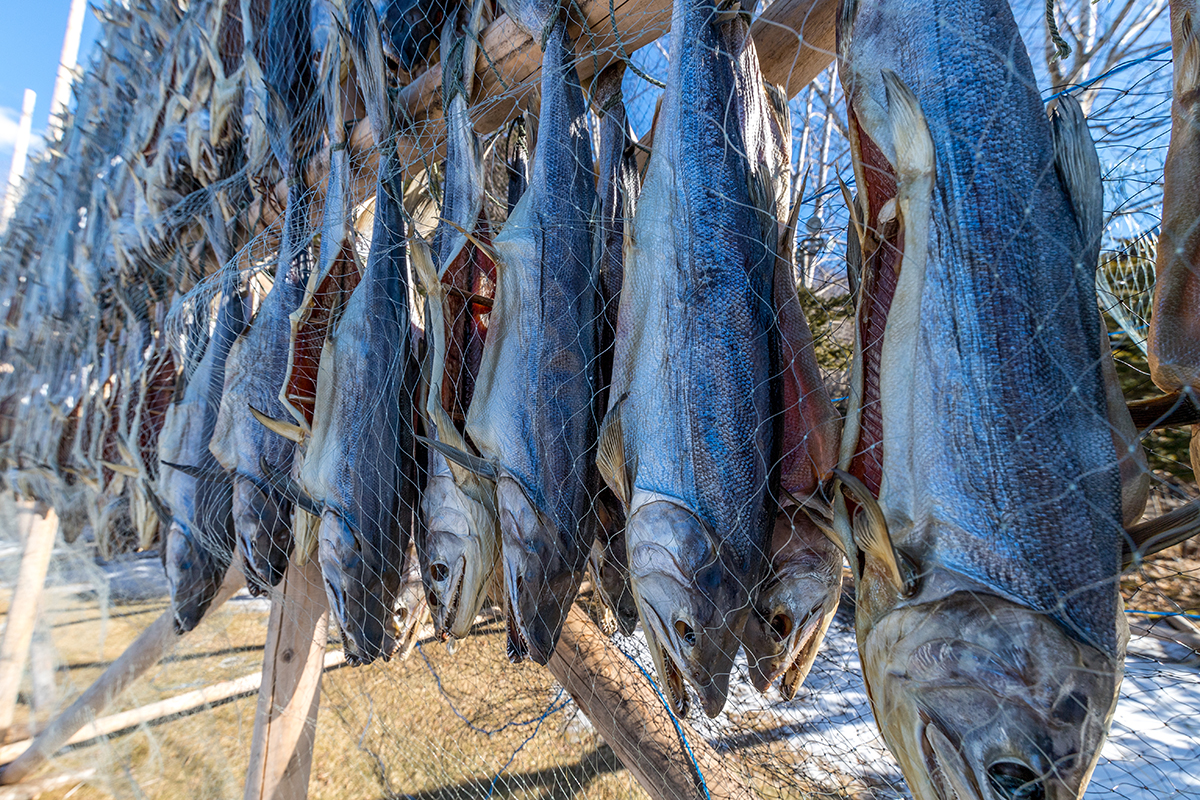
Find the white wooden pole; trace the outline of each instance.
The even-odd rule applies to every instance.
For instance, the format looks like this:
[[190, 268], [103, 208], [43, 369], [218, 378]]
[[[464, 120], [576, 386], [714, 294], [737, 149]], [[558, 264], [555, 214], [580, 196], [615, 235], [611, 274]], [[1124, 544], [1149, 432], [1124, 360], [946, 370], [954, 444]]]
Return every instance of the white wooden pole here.
[[8, 221], [15, 210], [21, 181], [24, 175], [31, 136], [32, 116], [36, 101], [36, 93], [30, 89], [25, 89], [20, 121], [7, 180], [3, 204], [0, 208], [0, 232], [6, 229]]
[[17, 504], [19, 523], [26, 531], [23, 554], [16, 585], [7, 615], [7, 623], [0, 644], [0, 732], [6, 732], [12, 726], [19, 689], [27, 661], [45, 580], [58, 529], [58, 518], [51, 509], [42, 516], [33, 501], [22, 501]]
[[308, 559], [302, 567], [291, 563], [280, 585], [273, 593], [260, 690], [244, 792], [244, 800], [303, 800], [307, 795], [320, 694], [321, 676], [328, 660], [325, 652], [328, 622], [328, 602], [317, 559]]
[[51, 141], [57, 140], [61, 134], [67, 108], [69, 103], [75, 68], [77, 63], [84, 16], [86, 10], [87, 0], [72, 0], [53, 92], [51, 97], [49, 117], [47, 129], [47, 139]]
[[[98, 718], [82, 727], [67, 740], [66, 745], [75, 744], [108, 735], [144, 724], [220, 702], [251, 692], [258, 691], [263, 683], [263, 672], [259, 672], [208, 686], [126, 711]], [[14, 760], [30, 748], [32, 740], [25, 740], [0, 746], [0, 764]], [[325, 654], [324, 667], [330, 668], [340, 665], [345, 659], [342, 650]]]
[[[70, 707], [52, 721], [33, 741], [28, 749], [0, 771], [0, 785], [18, 783], [37, 769], [67, 743], [79, 731], [98, 716], [125, 689], [172, 650], [181, 637], [175, 633], [173, 613], [169, 608], [139, 636]], [[207, 617], [245, 584], [241, 570], [231, 568], [207, 613]]]

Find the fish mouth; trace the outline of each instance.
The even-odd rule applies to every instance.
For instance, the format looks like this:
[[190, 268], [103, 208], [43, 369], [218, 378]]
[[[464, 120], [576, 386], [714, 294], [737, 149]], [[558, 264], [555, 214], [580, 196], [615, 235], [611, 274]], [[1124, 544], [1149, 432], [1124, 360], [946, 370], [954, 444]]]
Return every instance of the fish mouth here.
[[860, 645], [864, 676], [879, 729], [897, 759], [916, 800], [1036, 800], [1082, 796], [1099, 756], [1115, 707], [1122, 673], [1120, 660], [1070, 637], [1059, 623], [1044, 613], [995, 596], [964, 590], [930, 602], [893, 610], [877, 621]]
[[519, 612], [511, 598], [510, 598], [506, 615], [506, 625], [507, 629], [506, 650], [509, 661], [514, 664], [519, 664], [529, 656], [529, 644], [523, 632], [519, 617]]
[[665, 634], [665, 627], [656, 611], [650, 609], [650, 620], [643, 619], [643, 626], [657, 675], [664, 692], [666, 701], [671, 711], [678, 717], [682, 718], [687, 716], [690, 704], [683, 673], [676, 660], [677, 656], [671, 652], [666, 643], [671, 641]]
[[791, 647], [785, 647], [778, 671], [767, 682], [768, 686], [782, 673], [780, 691], [786, 700], [793, 700], [811, 667], [821, 640], [820, 632], [824, 629], [826, 616], [823, 608], [817, 608], [810, 612], [799, 628], [792, 632]]
[[465, 557], [461, 557], [456, 563], [454, 574], [458, 577], [450, 583], [452, 587], [449, 601], [444, 604], [437, 602], [436, 593], [431, 593], [431, 600], [435, 600], [434, 606], [440, 606], [441, 611], [438, 615], [438, 633], [443, 642], [452, 637], [461, 638], [454, 633], [457, 626], [466, 574], [466, 564]]
[[682, 718], [687, 716], [690, 704], [682, 671], [665, 643], [671, 640], [664, 635], [662, 623], [656, 611], [651, 608], [648, 615], [644, 615], [642, 621], [643, 627], [657, 677], [665, 695], [664, 702], [675, 716]]

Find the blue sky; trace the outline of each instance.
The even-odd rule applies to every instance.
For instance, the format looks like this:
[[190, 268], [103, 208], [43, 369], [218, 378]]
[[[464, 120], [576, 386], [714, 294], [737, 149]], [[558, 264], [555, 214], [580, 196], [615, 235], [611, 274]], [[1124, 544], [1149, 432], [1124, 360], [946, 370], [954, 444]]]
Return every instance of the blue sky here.
[[[38, 147], [48, 119], [50, 97], [53, 87], [71, 0], [0, 0], [0, 121], [0, 195], [7, 176], [18, 125], [24, 88], [32, 88], [38, 95], [33, 119], [34, 147]], [[85, 16], [79, 62], [88, 63], [94, 41], [99, 33], [100, 26], [90, 8]]]

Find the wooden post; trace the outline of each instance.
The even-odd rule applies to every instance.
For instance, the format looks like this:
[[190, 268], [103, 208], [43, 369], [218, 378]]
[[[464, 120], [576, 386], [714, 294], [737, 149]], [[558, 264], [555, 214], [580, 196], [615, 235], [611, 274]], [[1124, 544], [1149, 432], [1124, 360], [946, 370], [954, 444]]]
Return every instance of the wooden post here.
[[23, 554], [16, 585], [9, 608], [3, 637], [0, 641], [0, 734], [4, 734], [12, 726], [19, 689], [27, 660], [46, 576], [58, 529], [58, 518], [51, 509], [42, 515], [32, 501], [23, 501], [17, 504], [20, 526], [26, 529]]
[[[70, 707], [52, 721], [33, 741], [29, 749], [0, 771], [0, 785], [18, 783], [38, 768], [68, 742], [74, 734], [98, 716], [127, 687], [170, 652], [181, 637], [175, 633], [173, 613], [169, 608], [139, 636]], [[211, 613], [244, 585], [243, 573], [232, 567], [207, 613]]]
[[576, 604], [570, 610], [557, 647], [547, 665], [553, 675], [562, 684], [615, 753], [654, 800], [685, 798], [705, 799], [704, 786], [711, 800], [755, 800], [748, 780], [727, 760], [722, 758], [682, 719], [677, 730], [669, 713], [645, 677]]
[[307, 795], [325, 655], [328, 620], [328, 605], [319, 563], [309, 558], [303, 567], [290, 563], [282, 583], [273, 593], [260, 690], [244, 792], [244, 800], [301, 800]]

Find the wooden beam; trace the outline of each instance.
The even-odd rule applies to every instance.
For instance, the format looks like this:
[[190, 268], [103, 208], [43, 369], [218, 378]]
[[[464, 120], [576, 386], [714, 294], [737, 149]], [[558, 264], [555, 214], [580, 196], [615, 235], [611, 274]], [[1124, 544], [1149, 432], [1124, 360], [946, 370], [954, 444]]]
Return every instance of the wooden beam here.
[[[0, 785], [19, 783], [43, 764], [104, 710], [132, 683], [170, 652], [181, 637], [175, 633], [173, 613], [169, 608], [135, 640], [74, 703], [58, 716], [33, 740], [25, 751], [0, 771]], [[208, 611], [209, 615], [245, 584], [242, 572], [232, 567]]]
[[[66, 741], [63, 746], [77, 744], [187, 712], [257, 691], [263, 686], [263, 673], [259, 671], [242, 677], [225, 681], [122, 712], [97, 718], [83, 726]], [[34, 740], [23, 740], [0, 747], [0, 763], [14, 760], [28, 750]], [[344, 654], [339, 650], [316, 660], [326, 668], [336, 667], [344, 662]]]
[[320, 694], [321, 677], [325, 667], [345, 660], [342, 651], [325, 654], [328, 620], [328, 604], [319, 562], [311, 557], [302, 568], [290, 563], [279, 587], [272, 591], [272, 603], [264, 656], [264, 663], [244, 791], [244, 800], [303, 800], [307, 795]]
[[58, 518], [52, 510], [39, 510], [33, 501], [23, 501], [17, 504], [18, 524], [25, 529], [23, 553], [16, 584], [6, 617], [6, 625], [0, 644], [0, 736], [12, 726], [19, 689], [29, 655], [30, 647], [41, 603], [41, 596], [58, 529]]
[[[764, 78], [783, 86], [790, 98], [799, 92], [833, 61], [835, 42], [834, 21], [839, 0], [775, 0], [751, 25]], [[477, 132], [485, 135], [500, 129], [524, 109], [537, 110], [541, 57], [540, 47], [504, 14], [482, 31], [472, 103], [473, 124]], [[671, 0], [614, 0], [611, 15], [608, 0], [583, 0], [578, 3], [587, 27], [576, 25], [571, 32], [577, 37], [577, 69], [585, 86], [602, 68], [670, 32]], [[444, 130], [442, 100], [442, 69], [439, 61], [399, 91], [399, 108], [409, 124], [408, 131], [397, 139], [400, 159], [407, 169], [416, 169], [441, 160], [444, 150]], [[355, 203], [363, 202], [374, 190], [377, 158], [369, 122], [362, 118], [353, 128], [349, 147], [357, 178], [351, 192]], [[315, 224], [319, 224], [329, 156], [325, 152], [312, 160], [305, 182], [319, 194], [313, 204]], [[275, 188], [275, 203], [262, 205], [262, 226], [273, 225], [286, 199], [286, 183], [281, 181]]]
[[752, 24], [751, 31], [760, 60], [764, 80], [783, 86], [788, 97], [793, 97], [801, 91], [833, 61], [836, 46], [835, 25], [839, 0], [775, 0]]
[[558, 644], [547, 668], [572, 697], [611, 748], [654, 800], [703, 799], [706, 791], [711, 800], [755, 800], [747, 778], [738, 773], [734, 762], [720, 757], [705, 740], [683, 720], [678, 720], [678, 730], [662, 700], [643, 674], [577, 606], [572, 605]]

